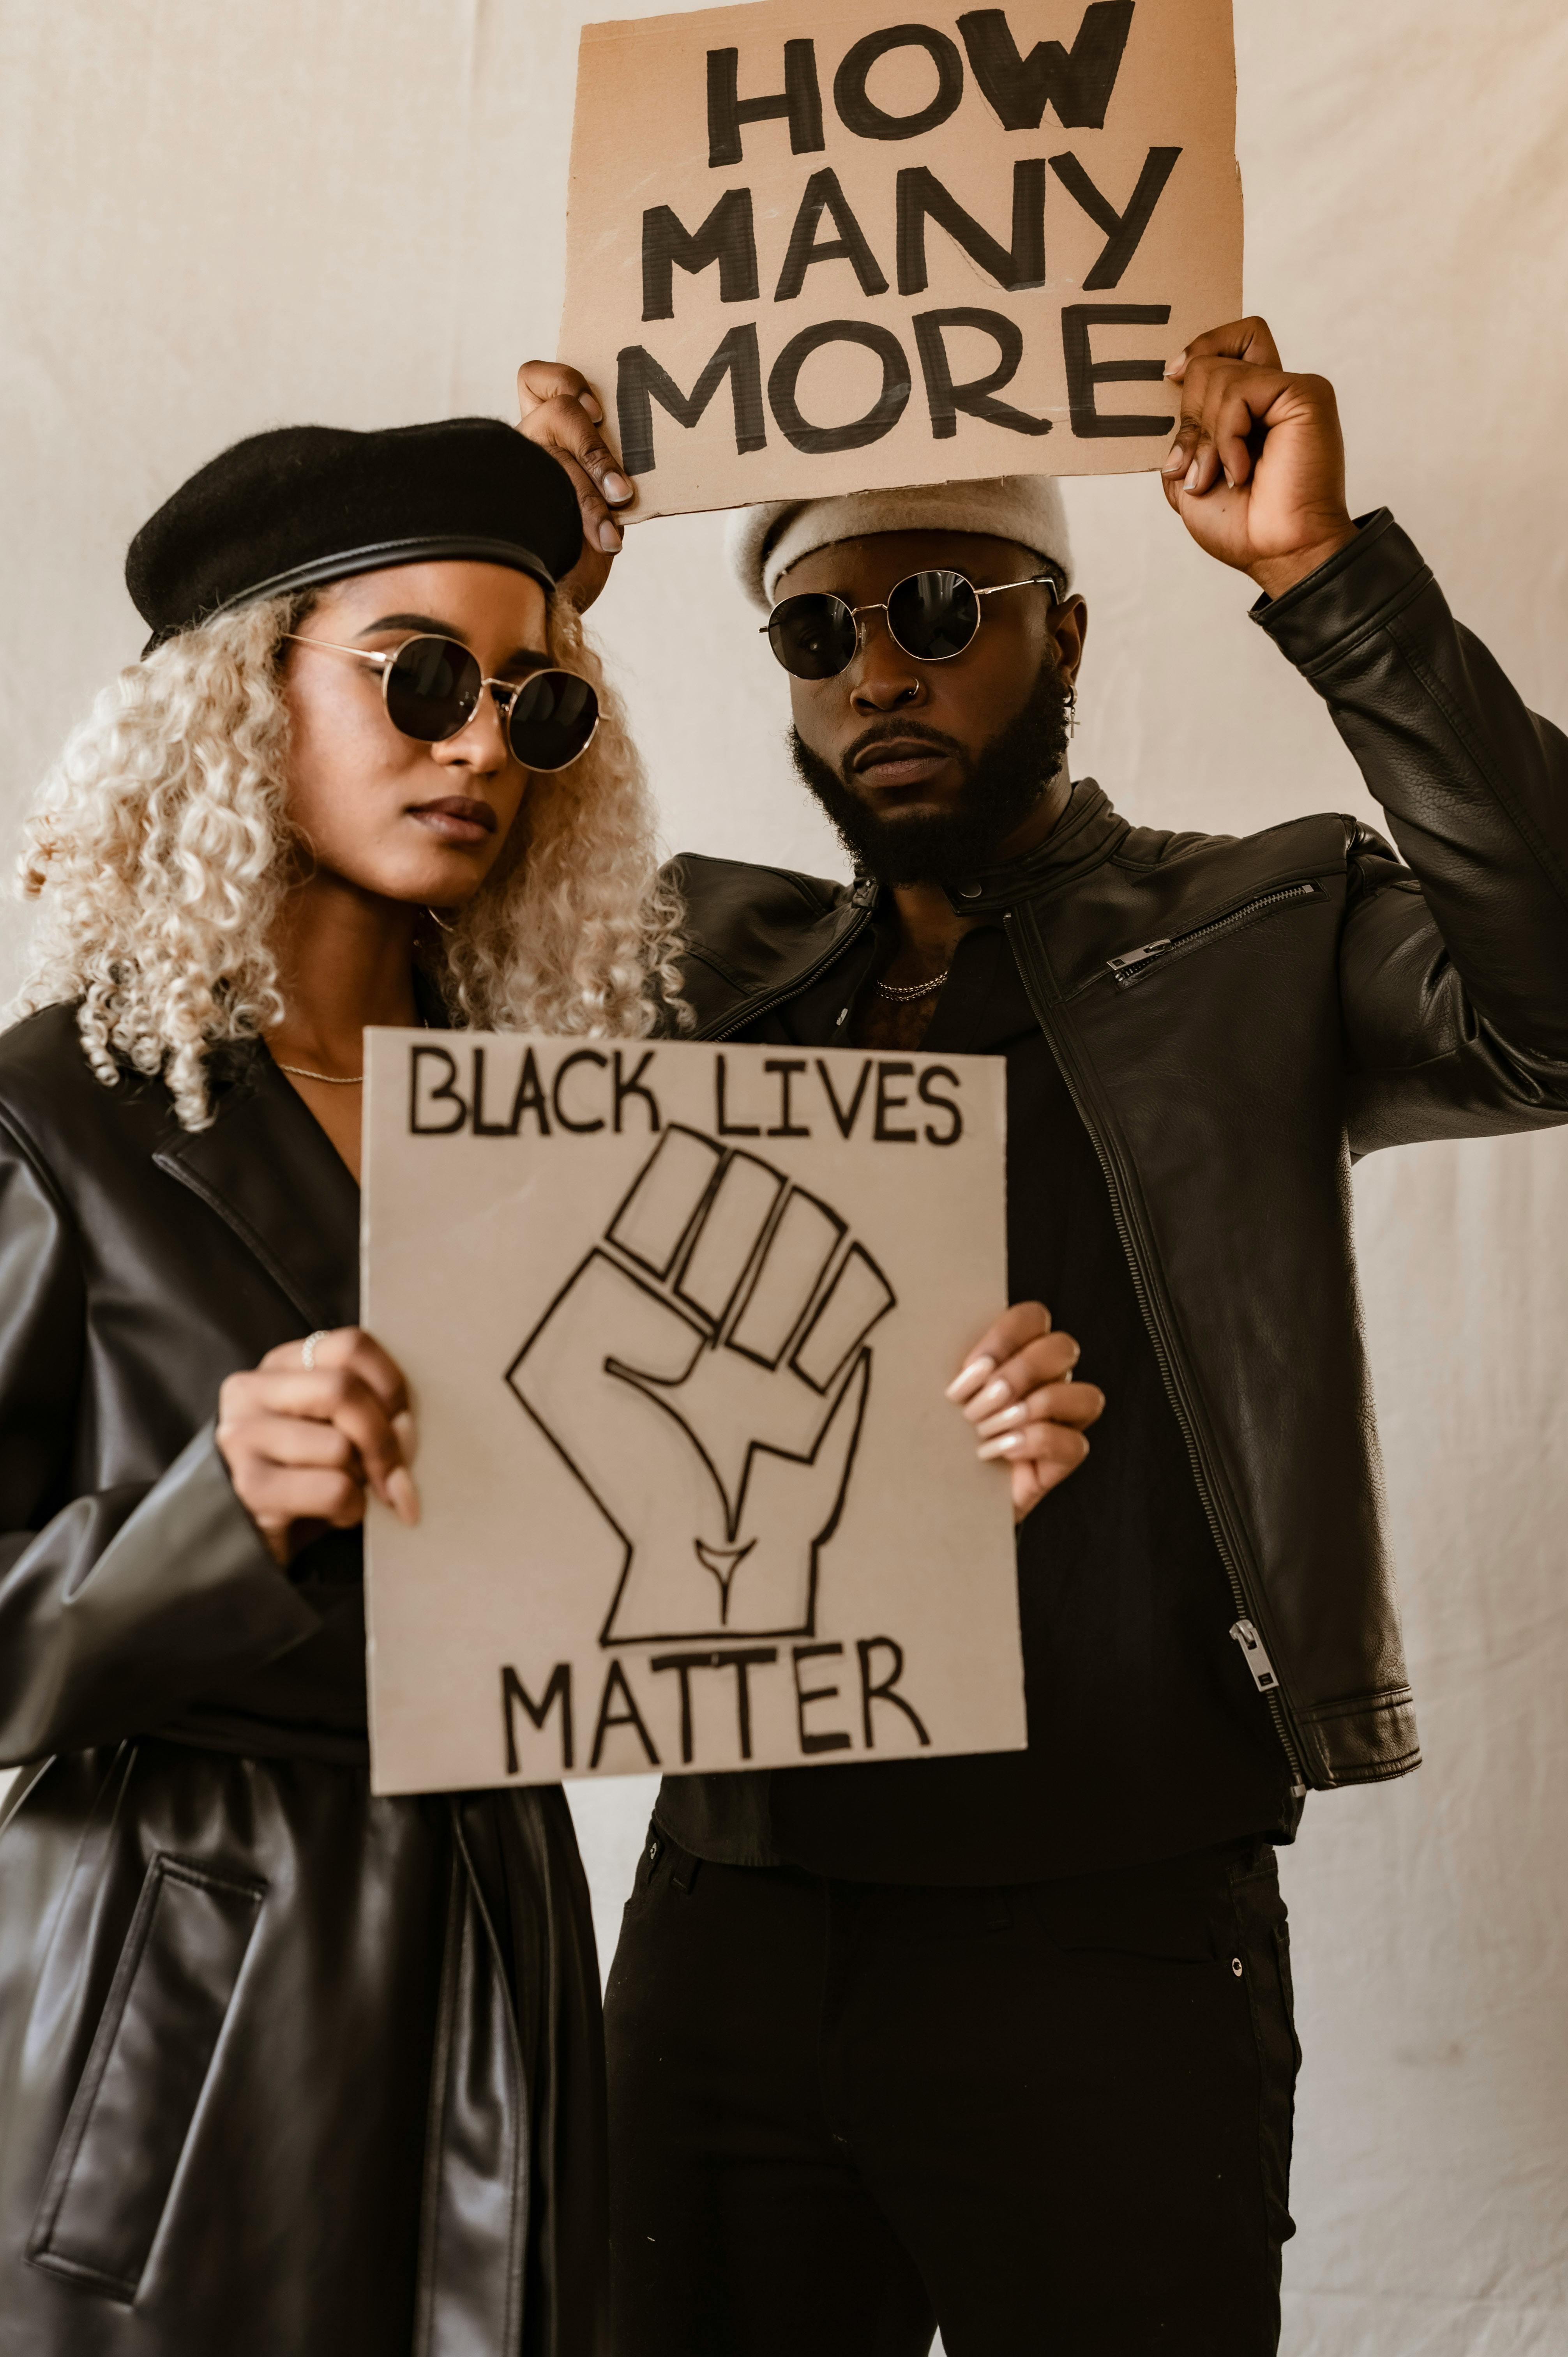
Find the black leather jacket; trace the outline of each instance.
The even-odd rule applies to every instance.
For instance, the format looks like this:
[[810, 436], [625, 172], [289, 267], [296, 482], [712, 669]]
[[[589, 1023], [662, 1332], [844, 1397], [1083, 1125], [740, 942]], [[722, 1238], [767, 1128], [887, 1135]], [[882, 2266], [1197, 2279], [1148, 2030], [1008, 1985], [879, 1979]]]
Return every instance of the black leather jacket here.
[[359, 1194], [343, 1163], [263, 1049], [244, 1060], [205, 1132], [182, 1132], [162, 1083], [126, 1073], [112, 1091], [88, 1070], [71, 1007], [53, 1006], [0, 1037], [0, 1763], [30, 1762], [0, 1817], [0, 2357], [435, 2357], [461, 2349], [591, 2357], [604, 2342], [603, 2122], [598, 1990], [586, 1892], [560, 1789], [379, 1800], [369, 1792], [360, 1534], [336, 1534], [279, 1570], [230, 1484], [211, 1424], [220, 1381], [282, 1341], [357, 1318]]
[[[1543, 1127], [1568, 1119], [1568, 738], [1528, 711], [1486, 649], [1458, 624], [1406, 534], [1382, 511], [1329, 564], [1254, 617], [1326, 700], [1409, 866], [1355, 818], [1312, 815], [1240, 840], [1134, 828], [1086, 780], [1043, 849], [952, 891], [955, 909], [1001, 914], [1036, 1011], [1100, 1155], [1141, 1303], [1234, 1596], [1238, 1625], [1298, 1780], [1317, 1788], [1396, 1777], [1420, 1761], [1380, 1507], [1379, 1460], [1351, 1239], [1349, 1164], [1378, 1146]], [[824, 971], [869, 920], [875, 886], [843, 887], [768, 868], [689, 856], [678, 864], [694, 942], [685, 985], [704, 1038], [734, 1037]]]

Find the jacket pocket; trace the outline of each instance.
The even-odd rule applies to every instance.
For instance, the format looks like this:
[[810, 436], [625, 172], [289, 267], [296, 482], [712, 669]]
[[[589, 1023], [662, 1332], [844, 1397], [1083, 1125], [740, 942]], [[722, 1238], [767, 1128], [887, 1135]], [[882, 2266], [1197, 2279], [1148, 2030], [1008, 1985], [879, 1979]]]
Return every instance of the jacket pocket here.
[[1107, 969], [1120, 987], [1131, 986], [1144, 978], [1156, 965], [1173, 962], [1216, 939], [1289, 905], [1325, 898], [1321, 886], [1303, 878], [1256, 895], [1199, 925], [1174, 936], [1158, 938], [1107, 961]]
[[160, 1853], [149, 1867], [84, 2071], [54, 2157], [27, 2253], [33, 2263], [126, 2303], [134, 2298], [203, 2090], [267, 1886], [260, 1881]]

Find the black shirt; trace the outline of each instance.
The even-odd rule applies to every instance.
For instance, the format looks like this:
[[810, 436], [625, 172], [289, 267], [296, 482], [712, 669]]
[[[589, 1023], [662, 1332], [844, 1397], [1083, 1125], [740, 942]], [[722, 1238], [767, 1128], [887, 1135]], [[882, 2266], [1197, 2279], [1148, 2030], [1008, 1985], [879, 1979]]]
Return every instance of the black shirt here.
[[[1031, 1009], [1003, 931], [986, 925], [962, 939], [921, 1051], [1004, 1053], [1007, 1064], [1009, 1298], [1041, 1300], [1083, 1347], [1076, 1374], [1102, 1387], [1108, 1403], [1086, 1463], [1029, 1515], [1019, 1533], [1018, 1568], [1029, 1734], [1027, 1752], [667, 1780], [659, 1798], [658, 1821], [685, 1848], [735, 1864], [792, 1863], [828, 1876], [923, 1883], [1010, 1883], [1165, 1858], [1247, 1834], [1288, 1838], [1299, 1815], [1283, 1752], [1230, 1631], [1236, 1609], [1141, 1312], [1097, 1154]], [[868, 971], [882, 963], [886, 939], [856, 943], [820, 984], [742, 1037], [817, 1046], [846, 1040], [845, 1008]]]

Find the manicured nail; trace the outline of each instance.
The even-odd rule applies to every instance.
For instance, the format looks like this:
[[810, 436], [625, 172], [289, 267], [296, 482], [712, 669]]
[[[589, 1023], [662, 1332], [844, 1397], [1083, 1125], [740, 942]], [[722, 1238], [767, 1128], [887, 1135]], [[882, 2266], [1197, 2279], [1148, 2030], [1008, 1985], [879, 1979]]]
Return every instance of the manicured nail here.
[[1182, 471], [1184, 460], [1184, 454], [1179, 445], [1173, 447], [1162, 466], [1162, 474], [1166, 477], [1173, 477]]
[[592, 422], [596, 425], [602, 424], [604, 416], [603, 409], [596, 397], [590, 390], [585, 389], [577, 397]]
[[618, 471], [611, 470], [603, 477], [601, 486], [604, 496], [611, 504], [619, 505], [630, 500], [633, 496], [632, 485]]
[[1227, 468], [1224, 472], [1224, 480], [1228, 489], [1234, 490], [1236, 487], [1234, 479]]
[[1197, 460], [1194, 460], [1186, 475], [1182, 487], [1185, 493], [1195, 493], [1197, 488], [1199, 470]]
[[613, 521], [607, 519], [598, 526], [598, 544], [602, 552], [612, 555], [619, 552], [623, 544], [623, 535]]
[[392, 1418], [392, 1429], [397, 1440], [403, 1464], [412, 1465], [417, 1450], [417, 1429], [412, 1411], [403, 1410]]
[[944, 1395], [950, 1400], [960, 1403], [966, 1402], [994, 1370], [996, 1362], [991, 1356], [981, 1356], [968, 1362], [954, 1381], [946, 1387]]
[[992, 1383], [965, 1406], [964, 1413], [968, 1419], [977, 1423], [985, 1419], [1001, 1408], [1012, 1403], [1014, 1394], [1011, 1385], [1004, 1380], [999, 1378]]
[[985, 1461], [1015, 1457], [1025, 1449], [1026, 1435], [1021, 1433], [1012, 1433], [983, 1444], [976, 1453], [981, 1461]]
[[1184, 349], [1181, 352], [1166, 362], [1164, 369], [1164, 377], [1165, 381], [1179, 382], [1185, 371], [1187, 359], [1187, 351]]
[[398, 1466], [389, 1473], [386, 1482], [386, 1499], [394, 1512], [406, 1526], [413, 1527], [418, 1524], [421, 1515], [419, 1495], [412, 1476], [404, 1466]]
[[1022, 1425], [1027, 1418], [1027, 1406], [1026, 1403], [1017, 1403], [987, 1418], [977, 1426], [977, 1436], [983, 1439], [987, 1439]]

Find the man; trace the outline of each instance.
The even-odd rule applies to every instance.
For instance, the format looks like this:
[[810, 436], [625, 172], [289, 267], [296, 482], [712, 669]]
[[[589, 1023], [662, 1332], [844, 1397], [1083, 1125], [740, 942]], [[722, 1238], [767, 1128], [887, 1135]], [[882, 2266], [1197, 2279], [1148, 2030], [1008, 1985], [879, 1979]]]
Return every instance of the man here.
[[[703, 1027], [739, 1038], [1001, 1052], [1008, 1060], [1010, 1292], [1047, 1301], [1109, 1402], [1086, 1464], [1022, 1525], [1018, 1558], [1031, 1737], [1026, 1754], [667, 1782], [628, 1908], [608, 1999], [620, 2357], [696, 2351], [916, 2352], [940, 2323], [950, 2357], [1060, 2350], [1066, 2357], [1251, 2357], [1276, 2347], [1295, 2050], [1273, 1844], [1292, 1837], [1305, 1791], [1405, 1774], [1419, 1758], [1384, 1543], [1349, 1229], [1348, 1160], [1376, 1146], [1543, 1126], [1568, 1117], [1568, 739], [1528, 713], [1387, 512], [1351, 520], [1332, 387], [1286, 371], [1258, 320], [1205, 336], [1175, 362], [1183, 414], [1163, 479], [1166, 499], [1201, 546], [1262, 590], [1254, 618], [1325, 698], [1409, 865], [1353, 819], [1310, 816], [1241, 841], [1135, 830], [1062, 762], [1086, 626], [1052, 490], [1026, 480], [793, 504], [743, 518], [732, 545], [790, 678], [797, 763], [855, 858], [851, 889], [704, 858], [682, 862], [693, 940], [689, 991]], [[619, 542], [604, 498], [623, 493], [579, 377], [533, 363], [523, 371], [525, 428], [574, 465], [592, 549]], [[1000, 1365], [964, 1377], [978, 1430], [1002, 1445], [1039, 1413]]]

